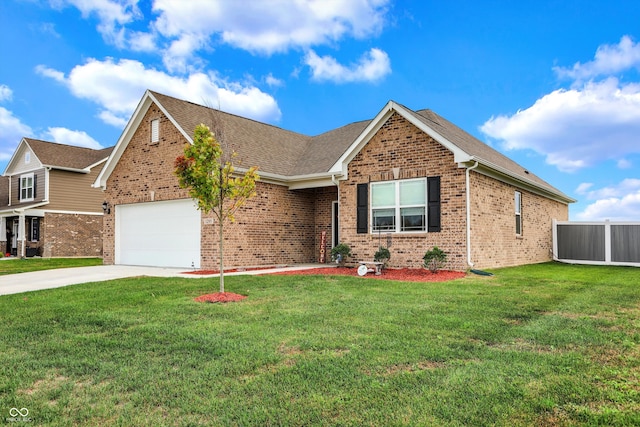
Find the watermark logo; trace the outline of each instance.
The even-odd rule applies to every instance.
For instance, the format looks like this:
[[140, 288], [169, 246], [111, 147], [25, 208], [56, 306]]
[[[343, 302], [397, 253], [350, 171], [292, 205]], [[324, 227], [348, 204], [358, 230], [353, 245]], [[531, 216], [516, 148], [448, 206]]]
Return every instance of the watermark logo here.
[[9, 410], [9, 412], [10, 418], [5, 419], [9, 422], [32, 422], [31, 418], [28, 417], [30, 411], [26, 408], [21, 408], [19, 409], [14, 407]]

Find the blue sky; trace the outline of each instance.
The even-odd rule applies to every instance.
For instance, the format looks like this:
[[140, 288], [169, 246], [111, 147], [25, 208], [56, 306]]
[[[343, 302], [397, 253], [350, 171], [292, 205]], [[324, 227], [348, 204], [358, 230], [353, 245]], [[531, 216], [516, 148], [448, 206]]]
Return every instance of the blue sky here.
[[0, 5], [0, 171], [4, 168], [23, 135], [61, 143], [98, 148], [114, 145], [146, 88], [207, 105], [312, 136], [358, 120], [372, 119], [390, 99], [415, 110], [428, 107], [500, 151], [579, 201], [570, 207], [571, 220], [640, 220], [640, 3], [636, 0], [495, 1], [365, 0], [1, 0]]

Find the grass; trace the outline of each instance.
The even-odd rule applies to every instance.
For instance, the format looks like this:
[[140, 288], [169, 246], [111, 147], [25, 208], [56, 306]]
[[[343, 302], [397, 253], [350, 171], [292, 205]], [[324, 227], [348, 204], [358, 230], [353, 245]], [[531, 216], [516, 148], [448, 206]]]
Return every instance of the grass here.
[[63, 268], [102, 265], [102, 258], [27, 258], [23, 259], [15, 258], [10, 259], [4, 259], [0, 261], [0, 275], [4, 275], [43, 270], [56, 269]]
[[351, 277], [293, 276], [230, 276], [225, 280], [227, 291], [248, 295], [243, 302], [226, 304], [195, 304], [194, 297], [217, 290], [217, 279], [136, 278], [0, 297], [0, 414], [6, 418], [10, 408], [27, 408], [35, 425], [221, 425], [242, 426], [379, 425], [452, 426], [481, 425], [640, 425], [640, 269], [548, 264], [495, 270], [495, 277], [472, 276], [447, 283], [406, 283]]

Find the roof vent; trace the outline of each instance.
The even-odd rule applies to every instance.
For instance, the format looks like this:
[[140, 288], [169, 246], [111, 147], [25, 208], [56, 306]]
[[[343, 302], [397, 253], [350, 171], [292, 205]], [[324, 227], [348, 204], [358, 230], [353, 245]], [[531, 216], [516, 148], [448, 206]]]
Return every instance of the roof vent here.
[[526, 174], [529, 174], [530, 172], [528, 170], [524, 170], [525, 175]]

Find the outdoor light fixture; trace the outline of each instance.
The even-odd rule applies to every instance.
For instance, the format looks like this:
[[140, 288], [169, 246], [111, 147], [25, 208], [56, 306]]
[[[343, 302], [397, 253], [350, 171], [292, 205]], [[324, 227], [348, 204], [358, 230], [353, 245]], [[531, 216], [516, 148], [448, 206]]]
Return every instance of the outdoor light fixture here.
[[109, 205], [107, 201], [104, 201], [102, 204], [102, 208], [104, 213], [106, 214], [110, 214], [110, 209]]

